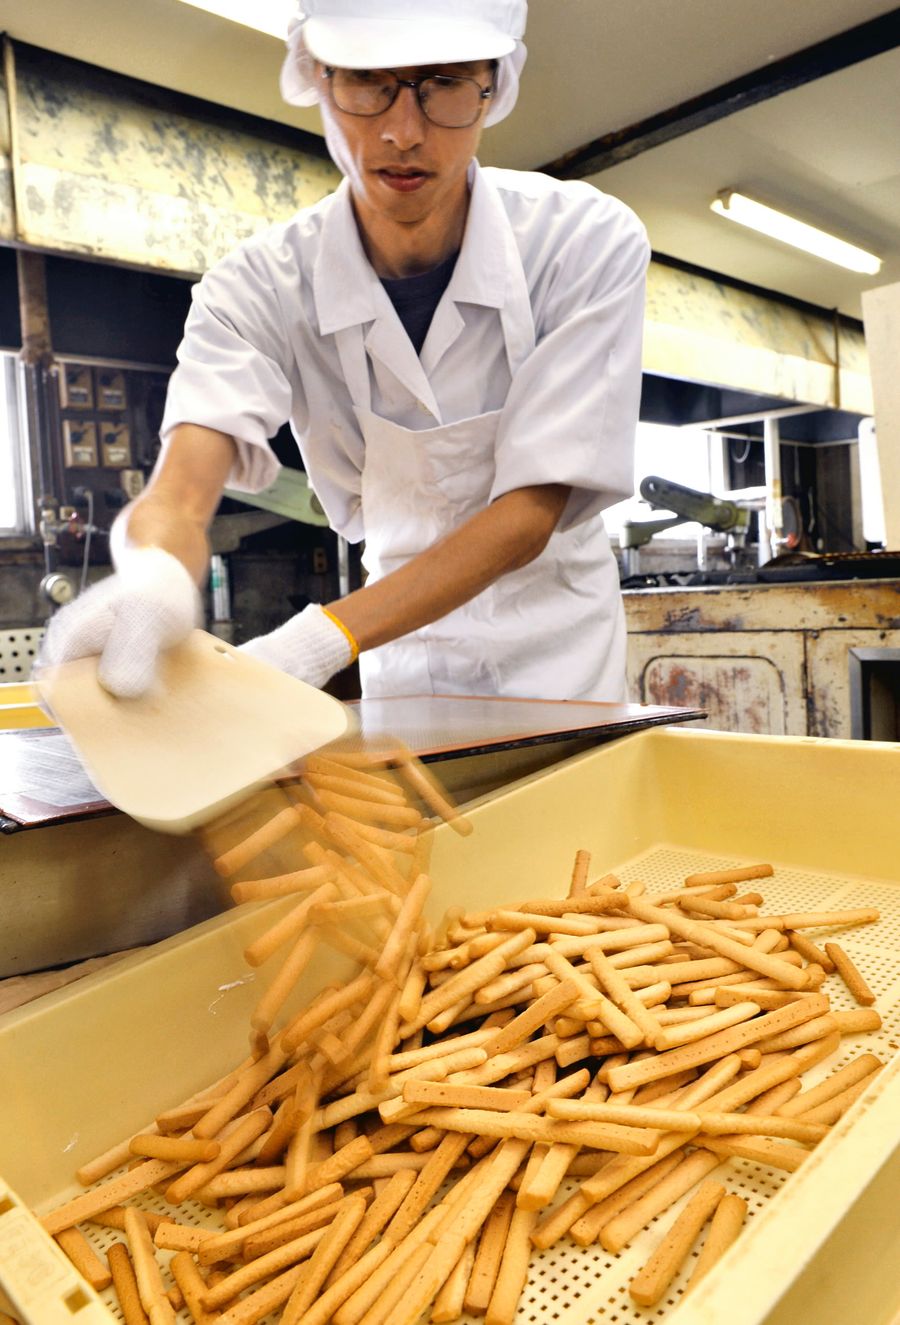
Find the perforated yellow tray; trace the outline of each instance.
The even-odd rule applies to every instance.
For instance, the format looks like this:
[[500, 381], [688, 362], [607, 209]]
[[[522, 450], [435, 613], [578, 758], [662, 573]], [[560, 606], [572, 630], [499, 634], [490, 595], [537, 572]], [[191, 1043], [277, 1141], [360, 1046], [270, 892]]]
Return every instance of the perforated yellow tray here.
[[[465, 840], [439, 828], [433, 860], [435, 913], [449, 904], [476, 907], [565, 890], [575, 848], [591, 850], [595, 869], [643, 879], [654, 892], [690, 870], [750, 859], [773, 861], [776, 876], [764, 885], [768, 909], [789, 910], [878, 905], [883, 920], [840, 937], [874, 989], [885, 1026], [879, 1034], [846, 1038], [837, 1054], [808, 1077], [811, 1082], [867, 1047], [891, 1064], [799, 1172], [787, 1177], [743, 1160], [722, 1168], [727, 1185], [749, 1201], [749, 1223], [725, 1259], [688, 1298], [681, 1299], [685, 1273], [657, 1309], [639, 1310], [629, 1300], [626, 1285], [676, 1211], [667, 1212], [617, 1257], [597, 1247], [582, 1251], [566, 1240], [534, 1258], [517, 1320], [523, 1325], [632, 1325], [663, 1320], [672, 1325], [847, 1325], [891, 1325], [900, 1309], [900, 1222], [895, 1218], [900, 1168], [900, 829], [894, 806], [900, 768], [900, 746], [654, 729], [542, 772], [471, 810], [476, 832]], [[245, 1053], [247, 1020], [266, 972], [247, 972], [240, 953], [250, 937], [272, 919], [272, 906], [223, 916], [0, 1021], [0, 1079], [3, 1083], [0, 1170], [21, 1202], [43, 1211], [74, 1191], [74, 1168], [232, 1067]], [[33, 1266], [56, 1250], [28, 1219], [14, 1197], [0, 1195], [0, 1284], [12, 1282], [24, 1246]], [[56, 1325], [57, 1320], [99, 1325], [119, 1318], [86, 1291], [77, 1313], [61, 1304], [81, 1283], [63, 1264], [54, 1297], [24, 1311], [28, 1325]], [[333, 978], [338, 968], [323, 955], [304, 992]], [[829, 986], [836, 1007], [852, 1005], [833, 980]], [[89, 1234], [102, 1247], [113, 1238], [98, 1229]], [[205, 1222], [210, 1214], [198, 1205], [192, 1217]]]

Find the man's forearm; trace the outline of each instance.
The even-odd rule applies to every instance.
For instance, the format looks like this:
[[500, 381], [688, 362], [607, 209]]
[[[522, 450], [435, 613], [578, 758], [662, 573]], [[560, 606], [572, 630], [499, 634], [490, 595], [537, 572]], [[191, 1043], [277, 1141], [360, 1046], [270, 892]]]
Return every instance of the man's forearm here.
[[563, 485], [543, 485], [513, 490], [380, 581], [329, 605], [329, 609], [345, 624], [363, 650], [378, 646], [431, 623], [472, 599], [500, 577], [529, 563], [542, 551], [561, 517], [570, 489]]
[[118, 559], [126, 548], [159, 547], [178, 558], [199, 585], [205, 579], [209, 560], [208, 528], [216, 509], [235, 454], [235, 443], [227, 435], [194, 425], [183, 425], [175, 430], [168, 448], [158, 465], [145, 492], [127, 507], [116, 520], [112, 533], [112, 550]]

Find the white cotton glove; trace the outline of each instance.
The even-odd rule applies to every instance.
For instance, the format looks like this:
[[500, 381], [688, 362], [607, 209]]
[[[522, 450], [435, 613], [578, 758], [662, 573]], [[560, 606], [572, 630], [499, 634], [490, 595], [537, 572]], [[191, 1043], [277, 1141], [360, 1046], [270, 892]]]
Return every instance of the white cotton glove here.
[[351, 638], [319, 605], [311, 604], [270, 633], [255, 638], [240, 646], [241, 651], [317, 688], [323, 687], [334, 674], [350, 664], [356, 656], [356, 650], [351, 642]]
[[119, 698], [137, 698], [148, 691], [154, 680], [159, 652], [183, 640], [201, 619], [200, 595], [192, 576], [177, 558], [159, 548], [128, 549], [118, 560], [116, 571], [90, 588], [52, 618], [36, 666], [52, 666], [90, 655], [101, 655], [97, 678], [107, 690]]

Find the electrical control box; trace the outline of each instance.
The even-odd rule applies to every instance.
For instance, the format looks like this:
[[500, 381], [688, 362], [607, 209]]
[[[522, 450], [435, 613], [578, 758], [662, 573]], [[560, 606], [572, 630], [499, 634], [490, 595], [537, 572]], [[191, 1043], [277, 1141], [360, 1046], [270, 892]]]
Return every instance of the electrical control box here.
[[108, 540], [101, 535], [108, 530], [119, 510], [143, 490], [159, 449], [159, 434], [169, 374], [166, 370], [143, 369], [99, 362], [61, 361], [58, 374], [58, 476], [56, 484], [61, 508], [72, 507], [77, 517], [59, 537], [60, 560], [64, 564], [81, 564], [85, 550], [84, 525], [93, 524], [95, 536], [90, 543], [90, 562], [101, 563], [108, 560]]

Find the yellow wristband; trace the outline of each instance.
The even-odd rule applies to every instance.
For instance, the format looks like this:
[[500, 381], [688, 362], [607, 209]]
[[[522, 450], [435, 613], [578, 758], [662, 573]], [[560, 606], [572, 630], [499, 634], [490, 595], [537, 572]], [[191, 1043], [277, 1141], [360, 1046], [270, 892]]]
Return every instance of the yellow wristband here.
[[325, 607], [320, 608], [324, 614], [343, 634], [346, 638], [351, 648], [351, 657], [347, 665], [352, 664], [356, 660], [359, 655], [359, 646], [355, 638], [349, 629], [341, 620]]

